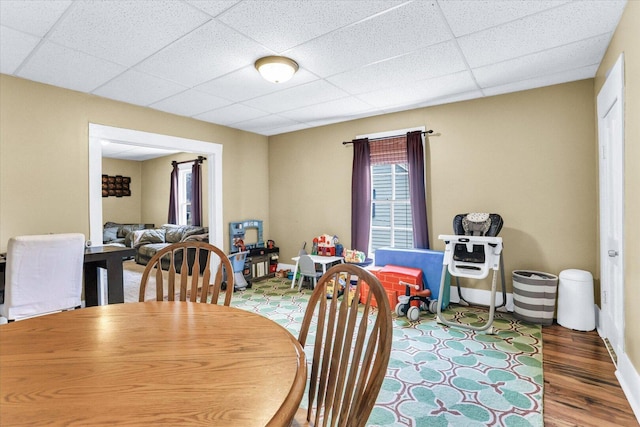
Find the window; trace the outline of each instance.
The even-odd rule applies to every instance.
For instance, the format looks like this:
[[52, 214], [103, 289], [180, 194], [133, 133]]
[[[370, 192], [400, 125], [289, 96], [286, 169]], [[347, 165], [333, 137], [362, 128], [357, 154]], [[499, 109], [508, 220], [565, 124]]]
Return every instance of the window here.
[[[381, 247], [392, 247], [402, 249], [418, 247], [428, 248], [428, 231], [426, 227], [426, 212], [422, 212], [426, 207], [424, 196], [424, 183], [417, 181], [411, 187], [409, 183], [420, 178], [413, 176], [424, 174], [424, 155], [421, 149], [424, 142], [422, 135], [426, 130], [422, 127], [418, 127], [365, 135], [358, 135], [356, 139], [368, 138], [367, 150], [359, 150], [360, 157], [354, 154], [354, 181], [361, 189], [363, 180], [371, 189], [369, 209], [357, 210], [352, 218], [352, 230], [356, 244], [368, 250], [368, 256], [374, 258], [376, 250]], [[370, 214], [370, 218], [359, 221], [357, 217], [366, 213]], [[368, 161], [361, 161], [362, 154], [368, 152]], [[353, 200], [358, 204], [364, 202], [361, 198]], [[416, 192], [414, 196], [410, 195], [412, 187]], [[420, 223], [414, 223], [418, 217]]]
[[178, 189], [179, 198], [178, 203], [178, 225], [192, 225], [191, 211], [192, 191], [192, 163], [179, 164]]
[[371, 165], [372, 199], [372, 204], [371, 208], [372, 216], [370, 234], [370, 243], [369, 254], [375, 253], [378, 247], [413, 248], [413, 233], [408, 168], [407, 163], [393, 163]]

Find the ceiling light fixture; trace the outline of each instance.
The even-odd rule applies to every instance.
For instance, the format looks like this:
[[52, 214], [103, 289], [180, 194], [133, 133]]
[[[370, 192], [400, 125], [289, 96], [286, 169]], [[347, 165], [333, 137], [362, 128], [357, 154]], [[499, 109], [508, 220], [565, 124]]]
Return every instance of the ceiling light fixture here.
[[296, 62], [289, 58], [278, 56], [268, 56], [258, 59], [255, 63], [255, 68], [257, 69], [264, 79], [273, 83], [282, 83], [287, 81], [292, 78], [299, 68]]

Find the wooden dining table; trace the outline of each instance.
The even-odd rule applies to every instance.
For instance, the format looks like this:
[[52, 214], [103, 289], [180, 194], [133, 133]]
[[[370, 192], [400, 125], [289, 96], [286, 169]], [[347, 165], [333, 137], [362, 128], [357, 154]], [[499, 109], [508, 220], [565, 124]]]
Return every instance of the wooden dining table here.
[[306, 386], [306, 361], [303, 349], [291, 333], [270, 319], [251, 312], [231, 307], [201, 303], [156, 301], [97, 306], [28, 319], [0, 326], [0, 424], [9, 426], [36, 425], [118, 426], [129, 425], [288, 426], [298, 407]]

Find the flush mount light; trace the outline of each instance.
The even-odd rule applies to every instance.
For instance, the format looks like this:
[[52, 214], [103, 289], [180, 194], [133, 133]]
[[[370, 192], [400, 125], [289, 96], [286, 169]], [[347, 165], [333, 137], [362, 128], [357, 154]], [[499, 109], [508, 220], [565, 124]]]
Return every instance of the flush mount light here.
[[258, 59], [255, 63], [255, 67], [265, 80], [275, 83], [282, 83], [287, 81], [292, 78], [299, 68], [297, 63], [291, 59], [285, 57], [275, 56], [268, 56]]

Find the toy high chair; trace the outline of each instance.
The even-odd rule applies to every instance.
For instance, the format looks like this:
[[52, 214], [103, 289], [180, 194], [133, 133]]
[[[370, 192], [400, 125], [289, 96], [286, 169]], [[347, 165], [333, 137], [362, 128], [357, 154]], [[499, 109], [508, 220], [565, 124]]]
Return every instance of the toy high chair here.
[[244, 276], [244, 269], [245, 265], [246, 257], [249, 251], [245, 251], [228, 255], [232, 266], [234, 277], [234, 291], [241, 290], [245, 290], [251, 286], [246, 280]]

